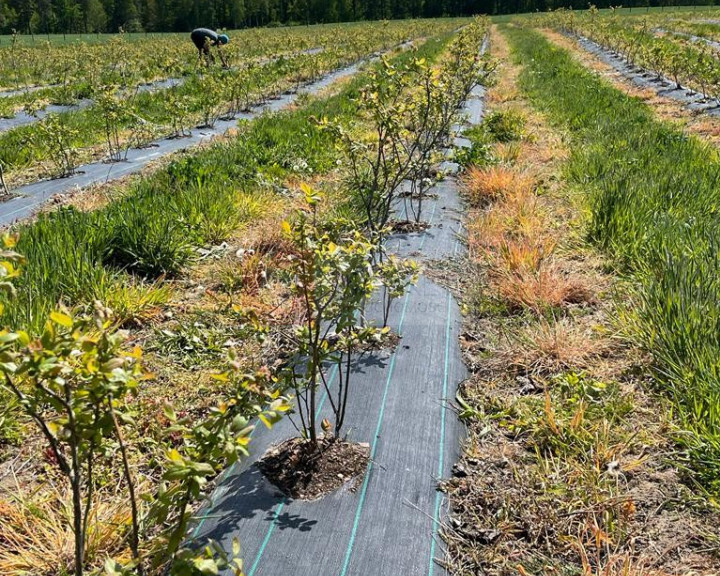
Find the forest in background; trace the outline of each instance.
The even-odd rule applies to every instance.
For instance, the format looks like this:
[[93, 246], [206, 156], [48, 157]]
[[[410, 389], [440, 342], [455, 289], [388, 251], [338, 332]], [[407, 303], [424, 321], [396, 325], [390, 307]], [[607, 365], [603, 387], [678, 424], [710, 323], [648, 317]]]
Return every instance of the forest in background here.
[[[561, 7], [587, 8], [587, 3], [570, 0], [0, 0], [0, 34], [16, 32], [25, 34], [119, 32], [184, 32], [199, 26], [233, 29], [255, 26], [322, 23], [364, 20], [372, 20], [516, 13], [552, 10]], [[696, 4], [712, 4], [715, 0], [698, 0], [694, 2], [670, 0], [602, 0], [593, 2], [600, 8], [621, 4], [625, 6]]]

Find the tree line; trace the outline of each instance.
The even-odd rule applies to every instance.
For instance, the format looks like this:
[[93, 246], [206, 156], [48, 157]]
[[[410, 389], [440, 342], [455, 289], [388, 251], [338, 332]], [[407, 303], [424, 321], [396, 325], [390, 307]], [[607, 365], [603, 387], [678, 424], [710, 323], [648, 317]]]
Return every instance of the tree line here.
[[[572, 0], [0, 0], [0, 33], [10, 34], [13, 30], [25, 34], [117, 32], [121, 29], [128, 32], [177, 32], [188, 31], [199, 26], [234, 29], [253, 26], [322, 23], [361, 20], [370, 20], [513, 13], [543, 11], [563, 7], [587, 8], [587, 2]], [[634, 6], [714, 3], [714, 0], [602, 0], [594, 2], [600, 8], [615, 5]]]

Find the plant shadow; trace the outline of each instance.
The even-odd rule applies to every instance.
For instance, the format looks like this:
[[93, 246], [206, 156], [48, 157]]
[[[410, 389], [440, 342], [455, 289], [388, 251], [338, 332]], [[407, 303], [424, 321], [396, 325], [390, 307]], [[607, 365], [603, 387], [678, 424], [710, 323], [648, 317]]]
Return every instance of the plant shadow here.
[[286, 501], [286, 497], [267, 480], [255, 464], [226, 478], [223, 483], [224, 494], [220, 500], [206, 512], [203, 528], [192, 540], [198, 545], [209, 540], [221, 541], [231, 535], [237, 534], [244, 521], [263, 516], [263, 522], [269, 526], [273, 521], [280, 530], [292, 529], [304, 532], [310, 531], [317, 521], [304, 518], [296, 514], [282, 513], [276, 516], [277, 506]]

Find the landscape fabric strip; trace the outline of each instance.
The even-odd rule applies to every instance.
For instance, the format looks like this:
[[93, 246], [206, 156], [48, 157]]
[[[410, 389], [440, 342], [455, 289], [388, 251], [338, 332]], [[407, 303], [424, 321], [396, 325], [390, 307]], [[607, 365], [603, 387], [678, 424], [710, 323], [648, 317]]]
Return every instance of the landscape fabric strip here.
[[[386, 397], [395, 366], [396, 355], [394, 354], [391, 360], [382, 406], [372, 447], [370, 462], [364, 479], [349, 541], [340, 576], [346, 576], [351, 558], [364, 505], [378, 439], [384, 415], [384, 409]], [[447, 399], [447, 392], [449, 380], [449, 371], [451, 336], [451, 317], [452, 295], [447, 289], [446, 307], [444, 362], [443, 371], [442, 400]], [[445, 462], [444, 456], [445, 442], [446, 406], [441, 404], [439, 452], [437, 473], [439, 478], [443, 477]], [[430, 545], [430, 556], [428, 574], [432, 575], [434, 571], [434, 557], [441, 499], [441, 494], [436, 492], [433, 522], [433, 533]], [[472, 116], [470, 120], [471, 125], [478, 122], [482, 119], [482, 106], [478, 111], [471, 99], [466, 105]], [[402, 333], [402, 325], [404, 321], [407, 302], [406, 298], [398, 330]], [[473, 96], [479, 99], [484, 94], [482, 90], [473, 90]], [[428, 234], [424, 233], [419, 248], [420, 252], [423, 248]], [[432, 223], [438, 202], [434, 202], [433, 207], [433, 212], [428, 222]], [[456, 255], [457, 245], [457, 240], [454, 246], [452, 255]], [[451, 187], [456, 193], [454, 182], [451, 180]], [[483, 52], [487, 47], [487, 42], [483, 46]]]
[[255, 573], [259, 565], [263, 555], [268, 545], [275, 527], [277, 526], [278, 520], [283, 509], [287, 503], [287, 497], [280, 502], [275, 511], [271, 522], [256, 558], [249, 571], [247, 576], [254, 576]]
[[662, 77], [658, 80], [655, 74], [649, 71], [631, 66], [621, 57], [612, 53], [593, 40], [579, 35], [577, 39], [579, 45], [586, 51], [614, 69], [637, 86], [650, 89], [659, 95], [670, 98], [684, 105], [691, 110], [714, 116], [720, 116], [720, 109], [717, 102], [712, 99], [706, 99], [699, 93], [685, 86], [678, 88], [672, 80]]
[[[254, 562], [247, 576], [254, 576], [264, 552], [268, 545], [281, 511], [288, 502], [286, 497], [279, 505], [274, 515], [273, 520], [269, 528]], [[371, 469], [378, 436], [378, 430], [376, 429], [368, 467], [365, 473], [365, 480], [363, 483], [363, 490], [361, 493], [361, 504], [364, 500], [364, 494], [367, 488], [366, 483]], [[412, 287], [405, 296], [400, 320], [398, 326], [398, 333], [401, 334], [402, 328], [407, 308], [408, 300], [412, 293]], [[385, 390], [383, 397], [383, 408], [385, 402], [396, 355], [397, 352], [393, 353]], [[432, 224], [435, 214], [437, 203], [433, 203], [428, 223]], [[422, 238], [419, 249], [423, 247], [428, 234], [426, 229], [422, 234]], [[319, 416], [326, 397], [326, 394], [320, 403], [320, 407], [317, 412]], [[378, 423], [378, 428], [382, 421], [382, 412], [382, 408]], [[347, 569], [347, 566], [343, 566], [343, 575]], [[354, 531], [356, 532], [358, 526], [354, 525]], [[349, 555], [345, 560], [349, 563]], [[333, 373], [333, 379], [336, 374], [337, 373]], [[354, 539], [353, 534], [350, 539]]]
[[[435, 509], [433, 518], [434, 522], [433, 537], [431, 541], [431, 548], [429, 560], [428, 576], [432, 576], [434, 574], [436, 541], [438, 534], [437, 526], [439, 522], [439, 518], [442, 495], [438, 489], [435, 499]], [[450, 328], [451, 295], [448, 291], [447, 302], [446, 345], [444, 363], [443, 394], [443, 400], [447, 399], [448, 375]], [[438, 479], [442, 478], [444, 466], [445, 421], [445, 406], [441, 404], [441, 430], [439, 440]]]
[[694, 43], [700, 43], [705, 44], [711, 47], [715, 50], [720, 50], [720, 42], [715, 41], [711, 39], [696, 35], [680, 31], [674, 30], [667, 30], [661, 27], [653, 29], [657, 32], [668, 34], [668, 33], [675, 36], [688, 39]]
[[[382, 401], [371, 449], [368, 466], [363, 481], [359, 501], [355, 515], [350, 537], [347, 547], [340, 576], [346, 576], [353, 549], [355, 540], [367, 494], [367, 490], [368, 486], [382, 426], [387, 398], [395, 367], [397, 356], [395, 352], [391, 358], [389, 369], [383, 393]], [[405, 297], [400, 320], [398, 327], [398, 332], [402, 335], [402, 328], [405, 318], [409, 299], [412, 292], [408, 292]]]
[[[247, 576], [254, 576], [257, 569], [274, 530], [277, 525], [278, 518], [283, 509], [288, 502], [288, 498], [283, 498], [276, 509], [266, 535], [250, 570]], [[318, 405], [316, 412], [316, 417], [319, 418], [325, 403], [328, 397], [327, 390], [325, 390]], [[333, 385], [338, 373], [337, 363], [334, 367], [328, 383], [328, 388]]]
[[[394, 353], [391, 358], [391, 362], [388, 370], [388, 374], [383, 394], [382, 403], [374, 436], [368, 466], [364, 478], [361, 490], [360, 498], [356, 512], [351, 533], [346, 552], [340, 576], [345, 576], [347, 572], [360, 520], [366, 497], [367, 489], [372, 469], [383, 420], [387, 396], [394, 370], [397, 353]], [[404, 301], [401, 315], [398, 327], [398, 333], [402, 336], [402, 328], [405, 318], [409, 299], [413, 292], [412, 287], [406, 295]], [[434, 203], [432, 213], [427, 223], [432, 224], [437, 203]], [[424, 231], [419, 249], [423, 248], [427, 235], [427, 231]]]
[[[451, 316], [452, 294], [448, 289], [447, 296], [447, 311], [444, 364], [444, 370], [442, 392], [442, 397], [443, 401], [447, 401], [448, 395], [449, 365], [451, 339]], [[439, 489], [436, 493], [434, 519], [433, 537], [431, 543], [431, 548], [429, 561], [428, 576], [433, 576], [435, 565], [435, 553], [437, 537], [439, 536], [438, 526], [440, 522], [440, 511], [442, 498], [442, 494]], [[445, 464], [444, 459], [445, 448], [446, 406], [441, 403], [441, 429], [439, 441], [438, 472], [438, 479], [442, 478]], [[457, 251], [457, 241], [453, 251], [453, 256], [455, 256]]]
[[[447, 312], [444, 364], [443, 387], [442, 398], [447, 401], [448, 395], [449, 365], [451, 339], [451, 316], [452, 294], [448, 289], [447, 294]], [[436, 493], [433, 529], [433, 535], [429, 560], [428, 576], [433, 576], [435, 568], [435, 554], [437, 538], [439, 537], [440, 511], [442, 499], [442, 494], [438, 489]], [[481, 100], [484, 94], [484, 89], [480, 86], [473, 88], [472, 96], [481, 104], [475, 107], [472, 99], [466, 103], [466, 109], [470, 109], [471, 114], [467, 121], [469, 125], [478, 125], [482, 120], [484, 111]], [[438, 473], [438, 479], [442, 478], [445, 464], [444, 458], [446, 407], [441, 404], [441, 430], [439, 442]], [[461, 126], [455, 141], [456, 147], [463, 139], [462, 134], [466, 126]], [[453, 250], [453, 257], [457, 256], [458, 242], [456, 239]], [[487, 49], [489, 40], [486, 38], [482, 51]]]
[[17, 89], [0, 91], [0, 98], [5, 98], [19, 96], [21, 95], [59, 86], [58, 84], [52, 84], [48, 85], [33, 86], [19, 89]]

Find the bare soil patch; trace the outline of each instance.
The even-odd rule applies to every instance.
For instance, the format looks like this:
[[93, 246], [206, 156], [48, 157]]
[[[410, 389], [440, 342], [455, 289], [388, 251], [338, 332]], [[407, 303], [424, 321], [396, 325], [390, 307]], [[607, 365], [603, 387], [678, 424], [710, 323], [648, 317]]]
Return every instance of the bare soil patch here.
[[397, 332], [391, 330], [381, 335], [377, 340], [364, 343], [353, 348], [352, 352], [357, 353], [361, 353], [383, 351], [393, 352], [399, 344], [402, 338]]
[[379, 341], [371, 343], [371, 344], [365, 347], [365, 351], [377, 351], [381, 350], [394, 351], [399, 344], [402, 337], [396, 332], [391, 330], [391, 331], [384, 335]]
[[434, 199], [439, 197], [438, 193], [426, 192], [428, 191], [422, 193], [414, 192], [410, 190], [404, 190], [400, 192], [396, 195], [400, 198], [425, 199]]
[[305, 500], [315, 500], [333, 492], [347, 483], [352, 482], [351, 491], [367, 469], [370, 450], [369, 445], [348, 442], [332, 438], [321, 439], [319, 451], [310, 442], [300, 438], [292, 438], [275, 447], [271, 448], [257, 465], [269, 481], [289, 497]]

